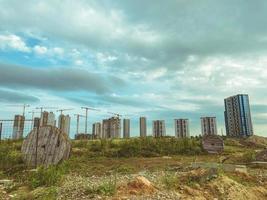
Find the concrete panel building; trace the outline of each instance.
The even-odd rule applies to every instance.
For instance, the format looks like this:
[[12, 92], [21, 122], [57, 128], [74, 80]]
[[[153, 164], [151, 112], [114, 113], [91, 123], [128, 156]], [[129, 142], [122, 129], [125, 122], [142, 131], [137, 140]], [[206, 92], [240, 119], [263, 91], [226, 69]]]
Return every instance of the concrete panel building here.
[[70, 131], [70, 127], [71, 117], [69, 115], [65, 115], [61, 114], [60, 116], [59, 114], [58, 123], [58, 127], [60, 130], [68, 135], [69, 135]]
[[205, 135], [217, 135], [217, 130], [216, 117], [202, 117], [201, 120], [201, 127], [203, 137]]
[[92, 126], [92, 136], [94, 139], [98, 139], [103, 138], [102, 135], [102, 126], [100, 122], [96, 122], [98, 123], [94, 123]]
[[40, 118], [39, 117], [35, 117], [34, 120], [33, 124], [33, 128], [38, 128], [40, 125]]
[[102, 134], [103, 138], [120, 138], [121, 136], [121, 121], [119, 117], [111, 117], [111, 118], [103, 120], [102, 125]]
[[225, 111], [224, 113], [225, 117], [226, 135], [232, 137], [244, 137], [253, 135], [253, 128], [251, 116], [249, 100], [249, 96], [246, 94], [240, 94], [233, 96], [229, 97], [224, 100], [225, 107]]
[[164, 120], [157, 120], [153, 121], [153, 136], [156, 137], [162, 137], [166, 135], [165, 122]]
[[146, 117], [140, 117], [139, 121], [140, 127], [140, 137], [146, 137], [147, 135], [147, 130]]
[[130, 138], [130, 119], [123, 119], [123, 138]]
[[19, 139], [23, 138], [24, 125], [25, 121], [25, 117], [22, 115], [15, 115], [13, 127], [13, 131], [12, 138], [15, 139]]
[[187, 119], [174, 119], [175, 131], [175, 136], [178, 138], [183, 138], [190, 137], [189, 128], [189, 120]]
[[79, 133], [80, 134], [75, 134], [75, 140], [89, 140], [90, 139], [90, 135], [89, 134]]
[[56, 122], [54, 113], [53, 112], [49, 112], [46, 111], [42, 112], [41, 117], [40, 126], [45, 126], [49, 125], [52, 126], [56, 126]]

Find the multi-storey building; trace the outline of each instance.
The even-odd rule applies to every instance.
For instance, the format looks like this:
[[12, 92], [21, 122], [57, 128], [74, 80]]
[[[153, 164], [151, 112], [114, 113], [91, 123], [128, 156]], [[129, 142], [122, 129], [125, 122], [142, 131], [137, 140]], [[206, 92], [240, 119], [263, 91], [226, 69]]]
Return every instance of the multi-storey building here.
[[233, 96], [229, 97], [224, 100], [225, 108], [225, 113], [224, 111], [225, 119], [225, 123], [227, 136], [236, 137], [242, 137], [249, 136], [253, 135], [253, 128], [250, 109], [249, 100], [249, 96], [246, 94], [240, 94]]
[[111, 117], [111, 118], [103, 120], [102, 127], [102, 134], [103, 138], [120, 138], [121, 136], [121, 121], [119, 117]]
[[156, 137], [162, 137], [166, 135], [165, 122], [164, 120], [157, 120], [153, 121], [153, 136]]
[[140, 137], [146, 137], [147, 135], [147, 130], [146, 117], [140, 117], [139, 121], [140, 127]]
[[205, 135], [217, 135], [217, 130], [216, 117], [202, 117], [201, 120], [201, 127], [203, 137]]
[[123, 119], [123, 138], [130, 138], [130, 119]]
[[70, 131], [70, 125], [71, 119], [69, 115], [65, 115], [61, 114], [60, 116], [59, 114], [58, 123], [58, 127], [60, 130], [68, 135], [69, 135]]
[[98, 123], [94, 123], [92, 126], [92, 136], [95, 140], [96, 139], [102, 138], [102, 126], [100, 122], [96, 122]]
[[13, 139], [18, 139], [23, 138], [24, 125], [25, 121], [25, 117], [22, 115], [15, 115], [13, 127], [13, 136], [12, 134]]
[[183, 138], [190, 137], [189, 130], [189, 120], [187, 119], [174, 119], [175, 131], [175, 136], [178, 138]]
[[52, 126], [56, 126], [56, 122], [54, 113], [53, 112], [49, 112], [46, 111], [42, 112], [41, 117], [40, 126], [49, 126], [47, 125]]
[[40, 118], [39, 117], [35, 117], [33, 123], [33, 128], [36, 128], [40, 127]]

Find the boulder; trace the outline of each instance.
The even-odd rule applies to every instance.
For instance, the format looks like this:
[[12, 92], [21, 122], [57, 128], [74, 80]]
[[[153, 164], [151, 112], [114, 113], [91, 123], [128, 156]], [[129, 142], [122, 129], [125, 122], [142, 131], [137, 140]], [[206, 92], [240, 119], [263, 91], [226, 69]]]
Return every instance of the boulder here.
[[61, 161], [68, 159], [70, 155], [71, 145], [70, 141], [67, 134], [63, 133], [61, 130], [56, 127], [52, 126], [44, 126], [39, 128], [35, 128], [31, 131], [23, 142], [21, 152], [22, 150], [23, 158], [24, 162], [29, 166], [36, 166], [43, 165], [47, 167], [52, 164], [57, 164]]

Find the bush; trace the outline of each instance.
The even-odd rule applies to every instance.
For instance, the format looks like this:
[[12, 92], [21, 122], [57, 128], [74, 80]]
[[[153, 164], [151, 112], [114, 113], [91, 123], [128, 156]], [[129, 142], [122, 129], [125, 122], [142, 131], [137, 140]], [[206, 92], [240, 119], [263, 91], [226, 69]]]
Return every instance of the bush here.
[[252, 162], [256, 160], [256, 152], [252, 150], [249, 151], [243, 154], [242, 159], [242, 161], [247, 163]]
[[167, 170], [164, 174], [164, 175], [161, 179], [161, 181], [166, 189], [170, 190], [171, 189], [176, 189], [179, 184], [178, 177], [174, 174], [176, 173], [167, 172]]
[[24, 166], [23, 164], [22, 155], [20, 151], [21, 145], [21, 141], [17, 141], [7, 140], [8, 141], [4, 141], [0, 142], [0, 170], [2, 170], [6, 173], [11, 174], [19, 168], [20, 169]]
[[179, 139], [172, 137], [164, 137], [160, 138], [147, 137], [143, 138], [133, 138], [125, 140], [126, 139], [108, 139], [89, 141], [87, 146], [89, 153], [91, 157], [99, 156], [110, 157], [152, 157], [168, 155], [178, 155], [182, 154], [197, 155], [203, 152], [201, 145], [199, 140], [192, 138]]
[[61, 164], [56, 166], [50, 166], [47, 168], [46, 168], [42, 166], [36, 169], [38, 170], [32, 174], [31, 173], [30, 180], [30, 185], [32, 188], [36, 188], [40, 186], [45, 186], [49, 187], [50, 186], [54, 186], [58, 184], [61, 180], [64, 174], [65, 175], [67, 173], [68, 169], [67, 165], [64, 163]]

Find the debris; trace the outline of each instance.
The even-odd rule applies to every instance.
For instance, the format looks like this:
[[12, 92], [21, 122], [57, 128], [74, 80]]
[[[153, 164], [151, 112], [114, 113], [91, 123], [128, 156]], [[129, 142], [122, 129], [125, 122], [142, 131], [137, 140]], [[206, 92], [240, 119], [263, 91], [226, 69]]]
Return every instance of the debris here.
[[38, 129], [36, 128], [31, 131], [23, 142], [22, 146], [22, 150], [23, 158], [28, 166], [43, 165], [47, 166], [52, 164], [56, 164], [63, 160], [68, 159], [70, 154], [71, 146], [68, 136], [59, 129], [53, 126], [43, 126]]
[[267, 162], [267, 149], [265, 149], [256, 154], [256, 160], [259, 161]]
[[202, 144], [204, 149], [209, 153], [219, 153], [223, 152], [224, 148], [224, 144], [223, 140], [220, 136], [214, 135], [205, 135], [204, 137], [203, 135]]

